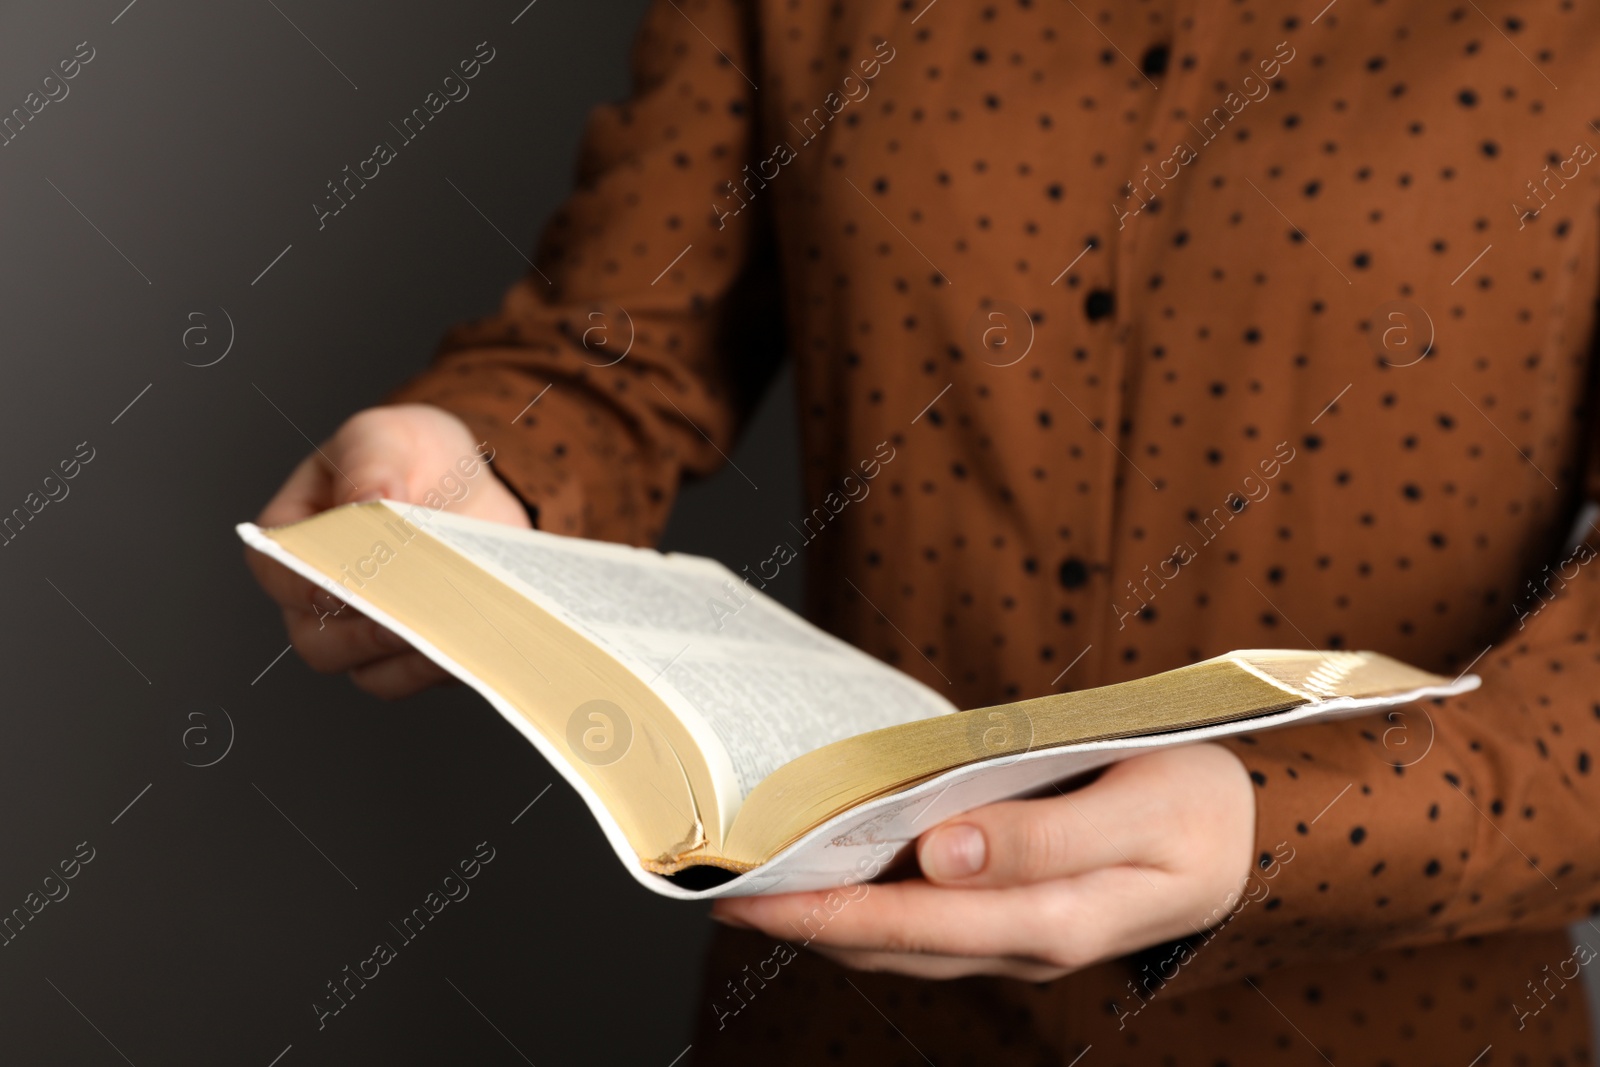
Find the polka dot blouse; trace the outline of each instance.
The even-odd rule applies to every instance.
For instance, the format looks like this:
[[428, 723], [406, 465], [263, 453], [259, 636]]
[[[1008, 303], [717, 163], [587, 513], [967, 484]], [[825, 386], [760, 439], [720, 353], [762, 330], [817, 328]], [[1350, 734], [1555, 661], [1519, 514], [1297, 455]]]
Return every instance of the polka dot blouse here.
[[498, 448], [497, 467], [549, 531], [639, 543], [658, 537], [678, 484], [717, 468], [781, 358], [795, 362], [808, 503], [787, 544], [805, 554], [813, 618], [967, 707], [1116, 682], [1242, 647], [1373, 648], [1445, 674], [1478, 672], [1478, 693], [1399, 714], [1244, 737], [1232, 742], [1258, 788], [1258, 844], [1269, 891], [1216, 932], [1038, 987], [984, 979], [937, 983], [846, 972], [803, 952], [726, 1016], [712, 1009], [773, 946], [748, 933], [719, 936], [692, 1057], [708, 1063], [1169, 1064], [1587, 1064], [1583, 977], [1563, 928], [1600, 908], [1600, 569], [1568, 541], [1594, 478], [1593, 366], [1600, 197], [1600, 7], [1580, 0], [1343, 0], [1269, 4], [1253, 0], [662, 1], [651, 8], [635, 49], [632, 98], [593, 112], [571, 195], [498, 313], [452, 332], [436, 364], [396, 395], [453, 409]]

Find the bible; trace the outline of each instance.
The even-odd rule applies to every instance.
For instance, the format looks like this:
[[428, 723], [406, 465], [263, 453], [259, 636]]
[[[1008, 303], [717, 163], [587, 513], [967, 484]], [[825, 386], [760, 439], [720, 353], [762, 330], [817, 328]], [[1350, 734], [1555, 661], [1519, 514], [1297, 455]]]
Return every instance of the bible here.
[[961, 711], [938, 692], [819, 629], [763, 594], [757, 584], [708, 559], [505, 527], [415, 505], [378, 501], [347, 505], [280, 528], [239, 525], [241, 539], [395, 633], [485, 698], [578, 791], [631, 876], [654, 892], [681, 898], [833, 888], [877, 875], [922, 832], [949, 817], [996, 800], [1025, 796], [1150, 749], [1453, 695], [1477, 687], [1475, 675], [1449, 680], [1372, 652], [1242, 650], [1137, 680]]

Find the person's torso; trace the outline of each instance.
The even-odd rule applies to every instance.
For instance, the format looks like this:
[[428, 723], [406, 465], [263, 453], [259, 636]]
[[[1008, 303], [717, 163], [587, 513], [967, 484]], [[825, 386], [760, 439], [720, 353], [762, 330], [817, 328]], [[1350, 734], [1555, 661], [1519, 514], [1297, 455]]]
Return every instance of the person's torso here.
[[899, 4], [761, 6], [759, 158], [726, 209], [763, 205], [777, 221], [811, 511], [793, 544], [807, 555], [812, 608], [825, 624], [968, 706], [1134, 677], [1239, 647], [1373, 648], [1439, 670], [1459, 669], [1542, 602], [1526, 584], [1561, 546], [1580, 497], [1596, 284], [1597, 131], [1586, 103], [1600, 79], [1600, 9], [1573, 4], [1515, 18], [1425, 3], [1341, 4], [1291, 15], [1239, 4], [965, 5], [944, 1], [910, 13]]

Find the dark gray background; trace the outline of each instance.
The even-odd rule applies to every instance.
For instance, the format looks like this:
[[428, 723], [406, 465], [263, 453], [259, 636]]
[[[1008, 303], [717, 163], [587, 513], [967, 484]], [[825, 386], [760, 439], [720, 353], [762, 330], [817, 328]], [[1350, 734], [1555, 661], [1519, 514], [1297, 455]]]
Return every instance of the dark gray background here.
[[[95, 457], [0, 555], [7, 685], [0, 731], [0, 913], [8, 913], [84, 840], [96, 857], [0, 954], [1, 1059], [32, 1064], [323, 1063], [670, 1063], [706, 1006], [697, 990], [706, 908], [656, 899], [628, 879], [574, 794], [494, 711], [460, 688], [386, 705], [285, 655], [280, 620], [246, 573], [232, 524], [252, 517], [307, 448], [424, 363], [447, 325], [492, 309], [525, 261], [446, 181], [453, 181], [516, 247], [527, 249], [568, 185], [580, 125], [591, 104], [625, 94], [627, 48], [644, 0], [540, 0], [511, 24], [527, 0], [329, 5], [279, 1], [77, 0], [0, 8], [0, 112], [9, 112], [84, 40], [96, 57], [0, 156], [0, 319], [5, 339], [0, 514], [8, 513], [84, 440]], [[734, 459], [762, 489], [732, 473], [687, 492], [673, 520], [670, 543], [740, 564], [760, 558], [798, 499], [789, 395], [782, 382]], [[345, 964], [355, 965], [478, 841], [497, 851], [473, 886], [319, 1033], [311, 1004]], [[320, 233], [310, 204], [483, 40], [498, 52], [461, 103], [452, 104]], [[209, 369], [227, 336], [224, 307], [236, 326], [235, 348]]]
[[[486, 0], [329, 5], [275, 0], [59, 0], [0, 9], [0, 113], [8, 113], [84, 40], [97, 55], [0, 157], [0, 337], [4, 337], [0, 516], [17, 506], [85, 440], [96, 457], [0, 554], [7, 678], [0, 745], [0, 916], [17, 907], [84, 840], [96, 857], [0, 954], [1, 1060], [28, 1064], [320, 1064], [673, 1062], [708, 1006], [698, 992], [706, 908], [656, 899], [629, 880], [571, 792], [496, 713], [459, 688], [385, 705], [286, 656], [278, 617], [247, 576], [231, 526], [253, 515], [308, 446], [423, 364], [448, 324], [492, 309], [568, 184], [574, 148], [588, 106], [626, 91], [625, 51], [645, 0]], [[668, 542], [739, 565], [760, 558], [797, 507], [792, 414], [785, 376], [733, 458], [762, 490], [730, 471], [683, 495]], [[310, 205], [481, 40], [498, 51], [463, 102], [451, 105], [321, 233]], [[465, 900], [451, 905], [321, 1032], [311, 1006], [345, 964], [354, 965], [481, 840], [497, 850]], [[800, 569], [787, 567], [774, 592], [795, 603]], [[234, 350], [207, 369], [226, 337], [224, 307], [237, 328]], [[213, 345], [184, 349], [184, 330], [200, 322]]]

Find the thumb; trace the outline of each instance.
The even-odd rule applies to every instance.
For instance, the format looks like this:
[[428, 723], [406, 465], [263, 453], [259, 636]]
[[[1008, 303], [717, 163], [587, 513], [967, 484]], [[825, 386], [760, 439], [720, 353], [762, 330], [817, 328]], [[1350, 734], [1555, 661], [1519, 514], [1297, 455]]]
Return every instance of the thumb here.
[[918, 843], [918, 862], [930, 882], [963, 887], [1000, 887], [1029, 885], [1112, 867], [1145, 866], [1149, 842], [1137, 818], [1129, 818], [1124, 802], [1129, 798], [1100, 795], [1123, 792], [1104, 778], [1088, 787], [1058, 796], [993, 804], [961, 815], [923, 835]]
[[384, 498], [406, 501], [411, 499], [410, 472], [415, 466], [414, 445], [410, 434], [391, 420], [362, 413], [347, 421], [320, 451], [331, 468], [331, 495], [335, 504], [369, 501]]

